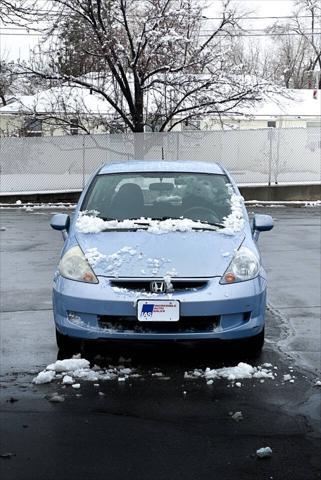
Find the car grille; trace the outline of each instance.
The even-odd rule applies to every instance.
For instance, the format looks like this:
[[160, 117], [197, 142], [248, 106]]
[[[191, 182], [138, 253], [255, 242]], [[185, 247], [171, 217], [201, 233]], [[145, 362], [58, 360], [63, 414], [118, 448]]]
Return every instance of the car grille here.
[[[111, 286], [120, 288], [124, 288], [128, 290], [137, 291], [151, 291], [151, 282], [156, 280], [154, 279], [132, 280], [126, 279], [111, 280]], [[200, 279], [201, 280], [176, 280], [172, 278], [171, 281], [172, 286], [171, 291], [194, 291], [203, 288], [207, 285], [208, 281]], [[161, 279], [155, 281], [162, 281]]]
[[179, 321], [175, 322], [139, 322], [135, 316], [99, 316], [98, 320], [100, 328], [110, 329], [117, 332], [148, 333], [193, 333], [212, 332], [219, 324], [220, 320], [220, 316], [185, 317], [181, 317]]

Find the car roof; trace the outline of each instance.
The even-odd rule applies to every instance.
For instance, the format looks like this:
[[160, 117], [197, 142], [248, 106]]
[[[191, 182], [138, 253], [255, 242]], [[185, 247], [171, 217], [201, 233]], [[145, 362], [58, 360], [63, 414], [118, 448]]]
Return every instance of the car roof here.
[[182, 161], [163, 161], [152, 160], [148, 161], [125, 161], [117, 163], [105, 164], [97, 174], [123, 173], [144, 172], [173, 172], [196, 173], [219, 174], [225, 174], [224, 169], [218, 164], [214, 162], [210, 162]]

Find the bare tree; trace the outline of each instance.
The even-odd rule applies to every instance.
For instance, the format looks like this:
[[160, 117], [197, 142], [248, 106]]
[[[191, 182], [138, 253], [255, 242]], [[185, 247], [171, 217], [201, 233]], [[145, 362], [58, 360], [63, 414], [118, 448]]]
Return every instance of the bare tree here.
[[8, 99], [13, 96], [13, 91], [14, 77], [12, 71], [13, 63], [7, 61], [3, 59], [0, 59], [0, 105], [3, 106], [7, 105]]
[[36, 5], [36, 0], [16, 0], [12, 1], [4, 0], [0, 0], [0, 22], [6, 25], [9, 24], [25, 25], [33, 18]]
[[[49, 80], [83, 88], [102, 97], [114, 114], [117, 121], [122, 123], [125, 129], [135, 132], [143, 132], [147, 126], [152, 131], [172, 130], [178, 123], [211, 115], [218, 115], [237, 110], [242, 103], [259, 100], [267, 84], [246, 71], [233, 61], [231, 36], [239, 32], [236, 14], [229, 0], [222, 1], [222, 16], [209, 31], [204, 31], [202, 25], [202, 0], [81, 0], [52, 0], [56, 18], [47, 34], [50, 41], [43, 42], [43, 55], [27, 68], [28, 72]], [[81, 59], [82, 67], [77, 69], [77, 59]]]
[[[293, 15], [293, 19], [285, 25], [280, 25], [277, 21], [273, 26], [271, 30], [275, 33], [280, 33], [276, 37], [276, 41], [277, 47], [274, 65], [274, 71], [277, 76], [283, 73], [284, 83], [287, 88], [307, 88], [313, 81], [312, 75], [316, 68], [321, 69], [321, 5], [319, 0], [296, 0]], [[319, 78], [319, 88], [321, 88], [321, 82]]]

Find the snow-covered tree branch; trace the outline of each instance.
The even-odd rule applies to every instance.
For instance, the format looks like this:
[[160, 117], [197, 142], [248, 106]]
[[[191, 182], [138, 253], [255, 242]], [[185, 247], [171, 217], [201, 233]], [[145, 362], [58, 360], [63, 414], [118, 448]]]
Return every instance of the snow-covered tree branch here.
[[204, 30], [202, 20], [204, 4], [202, 0], [81, 0], [51, 0], [55, 14], [47, 31], [42, 47], [42, 52], [25, 71], [64, 85], [80, 87], [103, 98], [108, 108], [128, 131], [143, 132], [146, 126], [153, 131], [169, 130], [181, 120], [200, 118], [209, 113], [216, 115], [228, 112], [241, 103], [259, 100], [267, 84], [244, 70], [244, 65], [235, 64], [233, 53], [233, 35], [240, 31], [237, 14], [229, 0], [222, 1], [222, 13], [209, 30]]

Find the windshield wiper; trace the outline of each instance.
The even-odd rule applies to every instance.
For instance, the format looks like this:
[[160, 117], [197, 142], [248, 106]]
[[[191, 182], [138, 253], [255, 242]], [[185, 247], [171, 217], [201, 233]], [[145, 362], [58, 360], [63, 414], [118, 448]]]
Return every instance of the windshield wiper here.
[[[214, 222], [210, 222], [206, 221], [198, 220], [191, 219], [187, 217], [174, 217], [164, 216], [160, 218], [154, 218], [151, 220], [161, 220], [159, 221], [168, 220], [182, 220], [186, 218], [186, 219], [191, 220], [196, 223], [199, 223], [205, 226], [212, 226], [222, 228], [224, 228], [224, 225], [222, 223]], [[194, 228], [198, 228], [197, 226]]]
[[220, 228], [225, 228], [224, 224], [220, 223], [212, 222], [205, 222], [205, 221], [203, 222], [201, 221], [199, 222], [205, 225], [212, 226]]
[[[105, 221], [116, 221], [120, 223], [128, 220], [133, 222], [133, 226], [126, 226], [120, 225], [115, 228], [110, 228], [113, 230], [135, 230], [141, 228], [145, 229], [151, 226], [151, 222], [161, 222], [167, 220], [183, 220], [184, 218], [180, 217], [180, 218], [176, 217], [164, 216], [163, 217], [153, 218], [130, 218], [122, 220], [112, 218], [102, 217], [98, 217]], [[196, 224], [198, 223], [200, 225], [193, 225], [191, 226], [193, 230], [204, 230], [206, 229], [211, 230], [215, 230], [218, 228], [224, 228], [224, 225], [220, 223], [197, 220], [186, 218], [188, 220], [190, 220]], [[105, 230], [109, 230], [108, 226]]]

